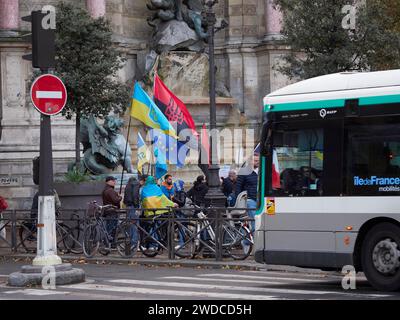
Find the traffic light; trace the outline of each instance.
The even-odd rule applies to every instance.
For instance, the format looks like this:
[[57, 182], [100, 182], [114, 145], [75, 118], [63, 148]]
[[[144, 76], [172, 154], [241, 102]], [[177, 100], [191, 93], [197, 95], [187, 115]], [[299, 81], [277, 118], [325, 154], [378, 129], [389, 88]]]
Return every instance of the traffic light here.
[[49, 11], [45, 12], [41, 11], [32, 11], [30, 16], [22, 17], [22, 20], [31, 23], [31, 33], [23, 37], [32, 43], [32, 54], [22, 57], [26, 60], [32, 61], [32, 66], [35, 68], [39, 68], [43, 70], [55, 67], [55, 28], [54, 23], [51, 23], [52, 19], [55, 19], [55, 14]]

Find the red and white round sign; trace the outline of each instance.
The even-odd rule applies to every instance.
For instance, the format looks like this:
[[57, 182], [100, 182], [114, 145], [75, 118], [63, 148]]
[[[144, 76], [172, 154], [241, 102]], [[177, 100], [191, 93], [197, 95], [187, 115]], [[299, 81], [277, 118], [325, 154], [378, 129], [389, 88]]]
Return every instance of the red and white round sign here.
[[36, 78], [31, 87], [31, 99], [33, 104], [37, 110], [43, 114], [48, 115], [55, 115], [62, 111], [65, 106], [67, 99], [67, 93], [66, 88], [64, 84], [61, 79], [56, 76], [50, 74], [46, 74]]

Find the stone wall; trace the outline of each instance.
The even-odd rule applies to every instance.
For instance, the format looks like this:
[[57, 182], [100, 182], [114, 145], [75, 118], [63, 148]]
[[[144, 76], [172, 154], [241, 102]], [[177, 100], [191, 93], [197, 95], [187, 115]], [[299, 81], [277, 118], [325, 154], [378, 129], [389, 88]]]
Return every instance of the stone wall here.
[[[216, 35], [216, 51], [217, 77], [229, 89], [234, 101], [233, 105], [221, 103], [217, 104], [219, 127], [239, 126], [254, 129], [259, 132], [261, 120], [262, 100], [266, 94], [287, 84], [287, 79], [273, 70], [273, 65], [280, 61], [281, 57], [289, 48], [276, 42], [279, 37], [279, 12], [272, 11], [271, 0], [220, 0], [215, 9], [218, 17], [226, 19], [230, 26]], [[57, 4], [57, 0], [0, 0], [0, 24], [0, 83], [0, 195], [7, 197], [12, 208], [28, 208], [35, 190], [31, 180], [32, 158], [39, 154], [39, 115], [32, 106], [28, 98], [31, 69], [30, 64], [22, 59], [22, 55], [29, 53], [29, 46], [18, 38], [19, 31], [29, 29], [28, 23], [20, 21], [20, 17], [27, 15], [33, 10], [39, 10], [44, 4]], [[127, 59], [126, 66], [118, 73], [121, 80], [133, 83], [137, 73], [138, 57], [147, 52], [152, 29], [147, 25], [146, 19], [150, 14], [145, 5], [148, 0], [63, 0], [87, 8], [93, 16], [105, 14], [106, 18], [110, 20], [114, 31], [114, 41], [124, 53]], [[66, 172], [68, 163], [74, 158], [74, 122], [57, 116], [52, 119], [54, 168], [56, 177]], [[208, 102], [188, 101], [188, 107], [198, 125], [208, 121]], [[197, 156], [193, 155], [190, 164], [178, 173], [187, 181], [193, 181], [194, 177], [201, 172], [196, 167]], [[129, 140], [134, 152], [133, 159], [135, 159], [137, 131], [143, 126], [134, 121], [134, 127], [131, 132]], [[10, 10], [6, 15], [4, 11], [11, 9], [20, 13], [17, 20]], [[95, 6], [103, 1], [105, 6]]]

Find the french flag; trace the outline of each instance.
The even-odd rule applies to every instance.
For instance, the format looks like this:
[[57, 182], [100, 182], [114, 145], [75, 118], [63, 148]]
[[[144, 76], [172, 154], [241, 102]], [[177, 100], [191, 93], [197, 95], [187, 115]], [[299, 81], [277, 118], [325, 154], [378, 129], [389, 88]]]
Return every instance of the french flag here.
[[272, 175], [272, 188], [275, 189], [279, 189], [281, 188], [280, 177], [280, 173], [278, 159], [277, 153], [275, 149], [274, 148], [273, 152]]

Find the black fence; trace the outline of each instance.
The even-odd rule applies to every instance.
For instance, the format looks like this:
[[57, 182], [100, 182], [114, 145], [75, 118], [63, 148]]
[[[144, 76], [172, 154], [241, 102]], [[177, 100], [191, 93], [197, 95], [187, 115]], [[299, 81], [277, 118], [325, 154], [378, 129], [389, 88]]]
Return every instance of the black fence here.
[[[195, 208], [141, 209], [130, 208], [122, 210], [102, 207], [96, 205], [87, 209], [77, 210], [62, 210], [57, 214], [56, 223], [57, 248], [59, 253], [91, 257], [116, 253], [123, 257], [130, 258], [141, 254], [148, 257], [157, 257], [172, 259], [181, 258], [192, 259], [199, 255], [219, 261], [225, 258], [244, 260], [250, 256], [254, 245], [253, 235], [254, 225], [254, 219], [249, 218], [249, 208]], [[29, 210], [9, 210], [1, 212], [0, 221], [0, 252], [21, 253], [35, 253], [37, 245], [37, 212]]]

